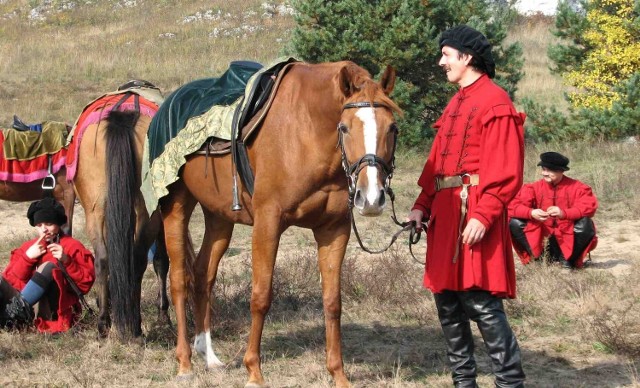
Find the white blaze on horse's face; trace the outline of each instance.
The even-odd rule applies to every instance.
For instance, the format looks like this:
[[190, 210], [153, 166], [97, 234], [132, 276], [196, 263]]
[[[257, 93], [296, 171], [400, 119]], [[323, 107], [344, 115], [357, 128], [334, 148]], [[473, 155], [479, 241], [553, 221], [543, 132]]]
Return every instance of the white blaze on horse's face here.
[[[385, 203], [385, 199], [384, 188], [379, 178], [379, 171], [377, 167], [373, 166], [367, 166], [363, 171], [367, 177], [366, 181], [359, 180], [354, 200], [354, 205], [362, 215], [369, 216], [376, 216], [381, 214], [384, 209]], [[378, 144], [378, 126], [376, 120], [375, 109], [370, 107], [366, 107], [357, 109], [355, 115], [362, 123], [364, 140], [365, 154], [376, 155]]]

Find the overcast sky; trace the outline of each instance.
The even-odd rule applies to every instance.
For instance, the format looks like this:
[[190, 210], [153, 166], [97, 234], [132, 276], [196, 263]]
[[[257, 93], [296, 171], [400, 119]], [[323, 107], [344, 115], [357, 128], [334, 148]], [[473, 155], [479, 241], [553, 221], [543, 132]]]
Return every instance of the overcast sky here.
[[553, 15], [555, 12], [558, 0], [519, 0], [516, 4], [516, 8], [523, 14], [540, 12], [546, 15]]

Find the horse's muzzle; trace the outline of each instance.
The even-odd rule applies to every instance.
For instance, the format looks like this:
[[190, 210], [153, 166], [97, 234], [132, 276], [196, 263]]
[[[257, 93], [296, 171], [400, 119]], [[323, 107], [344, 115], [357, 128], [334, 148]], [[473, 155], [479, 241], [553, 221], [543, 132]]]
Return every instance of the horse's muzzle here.
[[355, 207], [362, 216], [379, 216], [384, 210], [386, 203], [385, 193], [383, 189], [378, 189], [374, 191], [367, 191], [367, 187], [363, 188], [357, 188], [355, 193], [354, 204]]

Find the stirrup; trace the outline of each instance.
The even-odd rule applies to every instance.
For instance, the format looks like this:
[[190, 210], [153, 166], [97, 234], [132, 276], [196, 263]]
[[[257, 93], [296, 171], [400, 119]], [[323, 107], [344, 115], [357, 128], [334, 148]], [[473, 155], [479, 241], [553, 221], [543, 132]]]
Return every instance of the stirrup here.
[[54, 189], [56, 185], [56, 181], [54, 176], [52, 175], [54, 174], [50, 174], [43, 178], [43, 179], [41, 187], [43, 190], [52, 190]]

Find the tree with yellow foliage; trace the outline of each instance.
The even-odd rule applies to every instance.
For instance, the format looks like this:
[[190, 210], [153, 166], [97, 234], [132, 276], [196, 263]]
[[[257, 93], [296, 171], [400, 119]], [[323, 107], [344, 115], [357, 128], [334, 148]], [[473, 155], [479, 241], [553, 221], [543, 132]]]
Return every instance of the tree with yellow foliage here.
[[574, 108], [611, 109], [615, 101], [620, 101], [625, 98], [623, 85], [636, 73], [640, 73], [640, 2], [636, 0], [587, 0], [582, 3], [582, 9], [572, 9], [567, 2], [560, 2], [556, 19], [556, 36], [569, 43], [550, 46], [549, 56], [555, 64], [554, 70], [560, 73], [570, 86], [575, 88], [566, 96]]

